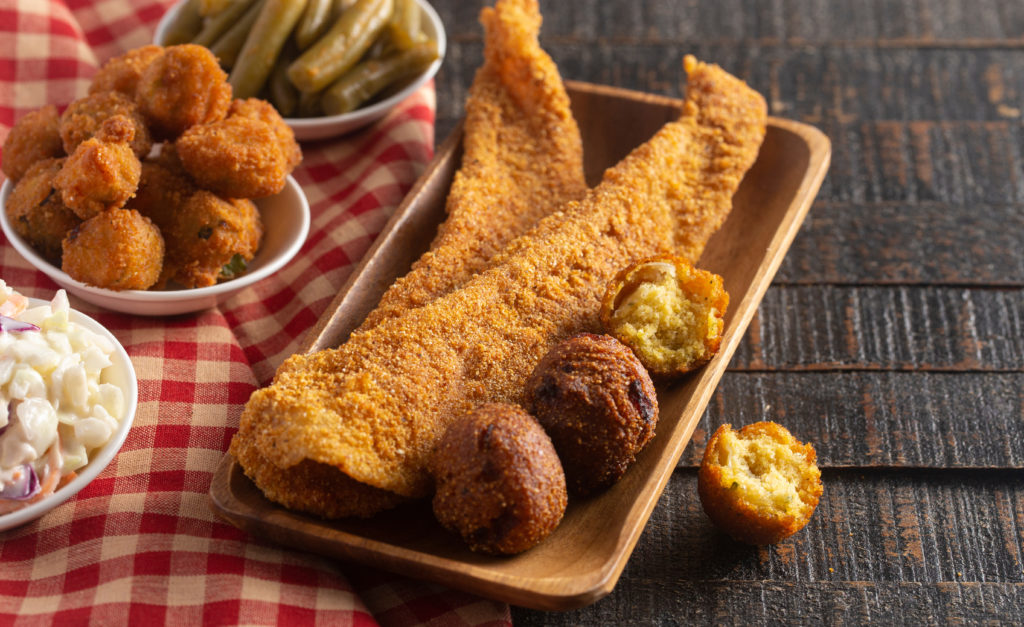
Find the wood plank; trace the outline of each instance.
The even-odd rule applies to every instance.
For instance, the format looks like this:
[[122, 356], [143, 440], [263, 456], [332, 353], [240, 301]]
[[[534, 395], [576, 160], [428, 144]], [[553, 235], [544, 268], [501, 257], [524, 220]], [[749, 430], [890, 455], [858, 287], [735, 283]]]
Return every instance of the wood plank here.
[[[796, 46], [749, 42], [703, 43], [699, 41], [638, 44], [592, 40], [566, 41], [542, 37], [542, 44], [556, 62], [564, 78], [588, 81], [679, 97], [685, 80], [681, 60], [687, 52], [718, 64], [749, 82], [767, 97], [771, 113], [818, 125], [833, 120], [846, 124], [855, 121], [952, 121], [956, 120], [1020, 122], [1024, 66], [1018, 60], [1022, 49], [984, 48], [961, 50], [945, 48], [863, 47], [828, 44], [803, 44]], [[469, 85], [482, 57], [482, 41], [453, 41], [438, 79], [440, 93], [457, 95]], [[441, 117], [458, 117], [464, 100], [456, 97], [438, 102]]]
[[758, 618], [783, 621], [842, 614], [843, 622], [864, 623], [882, 618], [894, 604], [930, 623], [989, 617], [1007, 619], [1024, 606], [1024, 472], [825, 472], [825, 493], [810, 523], [801, 532], [775, 546], [756, 548], [738, 544], [717, 530], [704, 515], [697, 495], [695, 470], [677, 470], [653, 514], [614, 593], [590, 607], [562, 614], [541, 614], [515, 608], [515, 624], [619, 624], [615, 617], [627, 616], [637, 624], [656, 624], [670, 619], [686, 623], [687, 619]]
[[590, 607], [566, 613], [545, 613], [512, 606], [512, 623], [518, 627], [572, 625], [680, 625], [703, 624], [746, 626], [751, 624], [908, 625], [990, 624], [995, 625], [1014, 624], [1024, 605], [1024, 584], [954, 582], [930, 584], [858, 581], [854, 582], [825, 582], [809, 584], [769, 580], [716, 582], [681, 582], [669, 584], [662, 581], [632, 581], [630, 594], [613, 595]]
[[[685, 43], [721, 40], [752, 42], [827, 43], [846, 45], [850, 42], [898, 42], [902, 45], [946, 45], [950, 43], [982, 41], [988, 44], [1019, 41], [1024, 30], [1024, 11], [1017, 0], [917, 0], [913, 2], [798, 0], [752, 2], [748, 0], [718, 0], [712, 3], [693, 0], [637, 0], [629, 2], [608, 2], [604, 0], [575, 0], [571, 3], [541, 0], [541, 10], [545, 17], [544, 36], [548, 38], [583, 40], [606, 38], [615, 42], [668, 42]], [[477, 17], [480, 7], [489, 4], [488, 0], [472, 2], [434, 2], [450, 31], [478, 39]]]
[[1024, 248], [1021, 244], [1021, 235], [1024, 231], [1024, 205], [956, 205], [927, 202], [886, 204], [831, 203], [819, 201], [811, 210], [776, 276], [775, 284], [941, 284], [1019, 287], [1024, 285]]
[[679, 462], [680, 466], [698, 466], [709, 434], [724, 422], [737, 427], [762, 420], [773, 420], [789, 428], [796, 437], [814, 444], [822, 467], [974, 468], [1024, 469], [1024, 374], [966, 374], [894, 372], [846, 372], [760, 373], [726, 372]]
[[[909, 286], [857, 287], [834, 285], [775, 285], [767, 292], [729, 368], [736, 370], [839, 370], [996, 371], [1024, 372], [1024, 289], [995, 289]], [[826, 272], [821, 280], [844, 281], [842, 272]], [[791, 252], [789, 256], [798, 265], [802, 257]], [[879, 256], [888, 249], [878, 246]]]

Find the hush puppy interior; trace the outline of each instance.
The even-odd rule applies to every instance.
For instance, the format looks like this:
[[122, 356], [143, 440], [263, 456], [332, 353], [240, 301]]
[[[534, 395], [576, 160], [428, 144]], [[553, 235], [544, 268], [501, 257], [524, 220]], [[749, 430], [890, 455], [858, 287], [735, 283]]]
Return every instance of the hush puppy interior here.
[[698, 490], [704, 510], [715, 524], [735, 539], [753, 545], [774, 544], [797, 532], [807, 524], [817, 505], [823, 490], [813, 445], [800, 443], [788, 430], [774, 422], [757, 422], [735, 431], [727, 423], [718, 428], [707, 445], [698, 476]]
[[535, 416], [551, 438], [562, 462], [569, 488], [580, 495], [587, 495], [608, 487], [617, 481], [635, 461], [636, 456], [654, 435], [658, 414], [658, 403], [654, 386], [647, 372], [631, 351], [621, 343], [608, 336], [583, 333], [559, 343], [543, 357], [527, 380], [525, 396], [527, 409]]
[[65, 153], [60, 135], [60, 116], [55, 105], [47, 105], [40, 109], [26, 114], [15, 123], [3, 143], [2, 172], [13, 182], [20, 180], [37, 161], [49, 158], [63, 157]]
[[639, 262], [621, 271], [609, 285], [602, 302], [601, 319], [606, 331], [632, 349], [651, 374], [658, 377], [670, 377], [690, 371], [709, 361], [720, 348], [724, 326], [723, 317], [728, 305], [728, 296], [720, 276], [693, 267], [681, 257], [664, 255]]
[[561, 521], [567, 504], [566, 485], [562, 467], [551, 441], [539, 424], [519, 406], [492, 402], [480, 406], [452, 424], [437, 445], [428, 466], [437, 486], [432, 505], [435, 515], [445, 528], [460, 535], [473, 551], [494, 554], [515, 554], [531, 548], [549, 535]]

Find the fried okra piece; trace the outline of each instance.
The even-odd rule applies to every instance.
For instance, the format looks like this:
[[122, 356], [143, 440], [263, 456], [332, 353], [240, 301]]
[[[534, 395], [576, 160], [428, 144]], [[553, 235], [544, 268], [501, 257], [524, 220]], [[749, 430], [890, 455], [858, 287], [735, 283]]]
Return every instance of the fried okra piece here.
[[104, 122], [115, 115], [122, 115], [129, 119], [134, 129], [133, 137], [130, 142], [131, 148], [139, 158], [146, 157], [152, 146], [152, 140], [143, 118], [133, 100], [121, 93], [109, 91], [91, 94], [71, 103], [61, 117], [60, 132], [65, 152], [70, 156], [82, 142], [95, 136]]
[[249, 199], [225, 199], [205, 190], [199, 190], [190, 196], [180, 208], [171, 224], [163, 231], [168, 251], [166, 276], [185, 287], [198, 287], [214, 285], [220, 280], [227, 280], [244, 273], [259, 247], [263, 232], [263, 227], [257, 207]]
[[807, 524], [817, 505], [823, 490], [820, 471], [816, 464], [816, 454], [812, 445], [799, 442], [789, 431], [777, 423], [764, 421], [750, 424], [735, 432], [728, 423], [718, 428], [707, 445], [698, 476], [698, 490], [704, 510], [714, 523], [735, 539], [753, 545], [774, 544], [797, 532]]
[[654, 435], [658, 414], [658, 404], [655, 389], [647, 372], [628, 348], [610, 336], [582, 333], [557, 344], [540, 361], [526, 382], [526, 407], [537, 419], [551, 438], [562, 462], [570, 490], [581, 495], [591, 494], [613, 485], [635, 461], [636, 456]]
[[158, 227], [136, 211], [127, 209], [111, 209], [102, 212], [83, 222], [69, 233], [63, 242], [62, 269], [71, 277], [89, 285], [115, 290], [147, 289], [156, 283], [161, 274], [164, 251], [164, 242]]
[[722, 341], [724, 325], [723, 317], [728, 306], [729, 298], [720, 276], [695, 268], [683, 258], [673, 255], [662, 255], [636, 263], [621, 271], [610, 284], [603, 299], [600, 316], [606, 332], [630, 347], [652, 375], [658, 377], [678, 376], [703, 365], [717, 353]]
[[166, 160], [147, 160], [142, 162], [140, 180], [135, 196], [127, 202], [127, 207], [138, 210], [141, 214], [151, 219], [163, 231], [173, 229], [176, 217], [186, 202], [198, 189], [181, 169], [165, 166]]
[[261, 121], [270, 126], [275, 136], [286, 163], [287, 174], [291, 172], [302, 161], [302, 153], [291, 128], [283, 119], [275, 107], [267, 101], [255, 98], [243, 99], [237, 99], [233, 101], [228, 112], [228, 118], [241, 117]]
[[13, 126], [3, 143], [2, 172], [13, 182], [18, 182], [37, 161], [64, 156], [64, 150], [60, 135], [60, 117], [55, 105], [48, 105], [38, 110], [25, 114]]
[[563, 470], [551, 441], [534, 418], [516, 405], [493, 403], [480, 406], [452, 424], [438, 443], [429, 465], [436, 484], [433, 508], [436, 517], [445, 528], [460, 535], [473, 551], [494, 554], [516, 554], [531, 548], [548, 536], [562, 520], [567, 502], [567, 492]]
[[237, 116], [222, 121], [192, 127], [179, 138], [175, 145], [179, 157], [184, 167], [200, 186], [225, 197], [242, 198], [259, 198], [279, 193], [284, 187], [289, 170], [287, 159], [282, 153], [277, 137], [270, 126], [258, 120]]
[[53, 179], [61, 169], [65, 158], [38, 160], [17, 183], [7, 201], [5, 207], [9, 222], [17, 233], [45, 258], [58, 264], [61, 256], [61, 242], [70, 230], [82, 222], [75, 214], [62, 203], [60, 193], [54, 188]]
[[67, 158], [63, 167], [54, 180], [55, 187], [61, 192], [62, 202], [84, 221], [105, 210], [123, 207], [136, 191], [141, 173], [141, 164], [129, 143], [134, 136], [134, 125], [130, 119], [122, 115], [116, 115], [103, 122], [96, 136], [81, 143], [72, 155]]
[[136, 104], [149, 124], [152, 133], [158, 139], [175, 139], [190, 127], [223, 119], [231, 102], [231, 87], [226, 81], [227, 77], [212, 53], [204, 47], [192, 44], [185, 44], [166, 48], [163, 55], [156, 57], [143, 71], [137, 85], [135, 96]]
[[121, 55], [110, 59], [95, 74], [89, 89], [90, 94], [113, 91], [121, 93], [134, 100], [138, 83], [145, 69], [165, 52], [161, 46], [153, 45], [146, 45], [129, 51]]

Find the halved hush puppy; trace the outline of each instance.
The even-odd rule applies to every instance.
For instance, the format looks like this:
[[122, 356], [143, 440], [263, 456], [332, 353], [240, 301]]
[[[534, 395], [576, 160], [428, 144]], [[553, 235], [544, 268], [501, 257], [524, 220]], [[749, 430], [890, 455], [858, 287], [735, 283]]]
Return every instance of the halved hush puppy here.
[[813, 445], [800, 443], [788, 430], [774, 422], [757, 422], [735, 431], [727, 424], [720, 426], [707, 444], [698, 476], [698, 490], [704, 510], [714, 523], [735, 539], [753, 545], [774, 544], [797, 532], [807, 524], [817, 505], [823, 490]]
[[601, 321], [608, 333], [631, 348], [652, 375], [660, 377], [676, 376], [690, 371], [709, 361], [717, 352], [721, 344], [724, 325], [723, 317], [728, 306], [729, 298], [720, 276], [695, 268], [684, 259], [673, 255], [661, 255], [638, 262], [619, 272], [606, 291], [601, 308]]

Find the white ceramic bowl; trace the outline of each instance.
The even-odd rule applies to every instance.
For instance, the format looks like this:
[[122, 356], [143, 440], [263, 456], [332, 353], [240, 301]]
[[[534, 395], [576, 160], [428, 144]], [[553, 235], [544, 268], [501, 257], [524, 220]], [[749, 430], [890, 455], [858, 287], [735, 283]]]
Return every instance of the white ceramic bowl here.
[[[109, 441], [93, 454], [87, 465], [78, 471], [74, 479], [44, 499], [8, 514], [0, 515], [0, 532], [22, 525], [43, 515], [75, 495], [103, 471], [121, 448], [133, 423], [138, 403], [138, 388], [137, 377], [129, 356], [113, 334], [100, 324], [84, 314], [72, 309], [69, 320], [105, 337], [116, 349], [111, 357], [112, 365], [103, 371], [101, 381], [113, 384], [122, 390], [125, 403], [125, 415], [121, 418], [118, 428]], [[30, 307], [49, 304], [46, 300], [30, 298]]]
[[208, 287], [161, 291], [128, 290], [116, 291], [87, 285], [74, 279], [39, 255], [30, 245], [15, 232], [8, 220], [5, 205], [12, 189], [11, 181], [5, 181], [0, 192], [0, 224], [5, 235], [19, 253], [34, 266], [46, 274], [70, 293], [88, 302], [111, 310], [138, 315], [172, 315], [198, 311], [212, 307], [239, 291], [273, 274], [282, 267], [298, 252], [305, 240], [310, 227], [310, 213], [307, 200], [297, 182], [289, 175], [283, 191], [277, 195], [255, 200], [263, 221], [265, 234], [260, 249], [248, 267], [248, 271], [240, 277]]
[[[285, 120], [293, 130], [296, 138], [301, 141], [324, 139], [341, 135], [365, 126], [383, 117], [397, 105], [411, 95], [436, 74], [442, 63], [446, 52], [446, 36], [442, 21], [431, 5], [425, 0], [416, 0], [422, 12], [422, 31], [437, 42], [438, 57], [422, 74], [400, 91], [383, 100], [344, 114], [311, 118], [286, 118]], [[166, 32], [173, 19], [185, 4], [185, 0], [181, 0], [167, 11], [158, 24], [154, 37], [154, 43], [162, 45], [166, 38]]]

